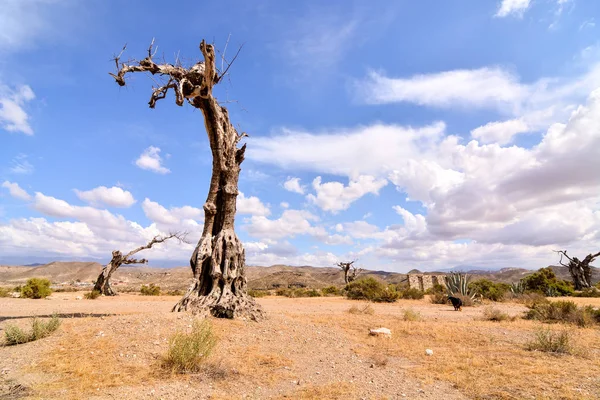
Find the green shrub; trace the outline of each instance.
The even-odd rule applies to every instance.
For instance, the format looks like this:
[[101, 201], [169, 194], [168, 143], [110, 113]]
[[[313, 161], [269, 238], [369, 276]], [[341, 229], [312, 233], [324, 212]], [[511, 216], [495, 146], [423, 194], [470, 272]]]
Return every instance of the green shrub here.
[[5, 345], [14, 345], [21, 344], [37, 340], [48, 336], [52, 333], [57, 330], [60, 325], [60, 319], [55, 314], [47, 323], [37, 318], [32, 319], [32, 325], [31, 332], [26, 332], [17, 326], [7, 325], [5, 329]]
[[192, 329], [190, 333], [178, 332], [170, 338], [168, 350], [162, 361], [162, 366], [174, 373], [194, 373], [199, 371], [203, 363], [211, 353], [216, 343], [216, 339], [212, 331], [212, 326], [208, 320], [201, 321], [197, 320], [192, 324]]
[[57, 293], [66, 292], [75, 292], [80, 291], [76, 288], [74, 287], [61, 287], [53, 290]]
[[248, 295], [252, 296], [250, 297], [258, 298], [267, 296], [270, 294], [269, 291], [265, 290], [248, 290]]
[[536, 320], [549, 323], [556, 322], [568, 323], [577, 325], [581, 327], [587, 327], [598, 323], [600, 318], [600, 311], [590, 306], [584, 307], [578, 307], [573, 301], [556, 301], [552, 302], [539, 302], [528, 305], [529, 310], [525, 314], [525, 319]]
[[402, 299], [406, 299], [419, 300], [424, 298], [424, 292], [418, 289], [414, 288], [408, 288], [401, 292], [400, 291], [400, 296]]
[[484, 320], [499, 322], [509, 320], [513, 320], [516, 318], [511, 317], [506, 313], [504, 313], [498, 309], [494, 307], [486, 307], [483, 311], [483, 316]]
[[52, 291], [50, 288], [51, 283], [48, 279], [42, 278], [30, 278], [27, 282], [25, 286], [20, 287], [20, 293], [22, 298], [40, 299], [44, 298], [50, 295]]
[[150, 286], [144, 285], [142, 285], [140, 291], [141, 295], [150, 296], [159, 296], [160, 294], [160, 287], [153, 284], [148, 285]]
[[474, 298], [475, 294], [469, 287], [470, 277], [467, 273], [453, 272], [445, 276], [445, 280], [447, 292], [448, 295], [463, 298], [460, 296]]
[[487, 279], [478, 279], [480, 280], [473, 281], [469, 283], [469, 290], [485, 299], [486, 299], [498, 302], [503, 300], [504, 296], [510, 289], [510, 285], [503, 283], [495, 283]]
[[367, 304], [363, 307], [359, 307], [355, 305], [352, 306], [346, 311], [352, 314], [360, 314], [371, 315], [375, 314], [375, 310], [374, 309], [370, 304]]
[[359, 300], [367, 300], [377, 302], [395, 302], [400, 296], [393, 285], [387, 286], [379, 281], [371, 277], [363, 278], [349, 283], [346, 288], [346, 297], [350, 299]]
[[182, 296], [184, 295], [184, 291], [179, 289], [172, 289], [174, 290], [170, 290], [164, 293], [160, 293], [163, 295], [170, 296]]
[[276, 294], [277, 296], [281, 296], [293, 298], [306, 297], [321, 297], [321, 292], [315, 289], [299, 288], [293, 289], [289, 288], [285, 289], [277, 289]]
[[406, 321], [419, 321], [421, 318], [421, 314], [415, 311], [410, 308], [403, 310], [403, 320]]
[[445, 294], [446, 293], [446, 289], [445, 286], [438, 283], [435, 283], [432, 287], [426, 290], [425, 293], [427, 295], [432, 295], [437, 293], [441, 293]]
[[337, 296], [341, 295], [341, 291], [342, 292], [338, 287], [334, 286], [329, 286], [322, 289], [321, 290], [323, 296]]
[[91, 290], [93, 291], [84, 294], [84, 298], [87, 299], [91, 299], [93, 300], [98, 298], [101, 294], [101, 292], [97, 290]]
[[547, 329], [540, 329], [535, 335], [533, 339], [526, 346], [529, 351], [540, 351], [561, 354], [571, 354], [573, 350], [570, 333], [565, 330], [557, 333]]
[[10, 295], [11, 291], [9, 289], [2, 287], [0, 287], [0, 298], [3, 297], [10, 297]]
[[574, 291], [572, 283], [563, 280], [559, 280], [556, 276], [554, 272], [550, 267], [540, 269], [536, 272], [522, 279], [521, 281], [526, 290], [541, 293], [548, 297], [567, 296], [571, 295]]

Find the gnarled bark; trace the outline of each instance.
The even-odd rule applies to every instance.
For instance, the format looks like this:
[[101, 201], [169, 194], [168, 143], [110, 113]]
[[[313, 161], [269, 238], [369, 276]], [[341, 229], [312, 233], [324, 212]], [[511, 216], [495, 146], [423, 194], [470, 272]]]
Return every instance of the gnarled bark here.
[[174, 91], [176, 104], [182, 106], [185, 98], [193, 107], [201, 110], [213, 157], [212, 172], [208, 195], [203, 207], [205, 214], [203, 233], [194, 251], [190, 261], [193, 277], [193, 283], [180, 301], [174, 306], [173, 311], [182, 311], [186, 310], [201, 314], [211, 314], [215, 317], [261, 319], [264, 315], [262, 308], [246, 293], [245, 254], [243, 246], [234, 231], [234, 224], [240, 167], [244, 159], [245, 145], [240, 148], [236, 147], [246, 133], [239, 134], [230, 121], [227, 109], [218, 103], [212, 92], [212, 87], [220, 81], [224, 73], [219, 74], [216, 67], [214, 47], [203, 40], [200, 45], [204, 60], [187, 69], [179, 65], [157, 64], [152, 60], [152, 44], [148, 50], [148, 56], [134, 65], [120, 64], [117, 56], [116, 61], [118, 70], [117, 74], [111, 74], [119, 85], [125, 85], [124, 76], [130, 72], [147, 72], [165, 77], [167, 82], [158, 88], [154, 88], [149, 104], [152, 109], [157, 101], [165, 97], [170, 88]]
[[[583, 260], [579, 260], [577, 257], [569, 257], [566, 250], [562, 251], [557, 251], [557, 253], [561, 254], [560, 264], [568, 268], [572, 278], [575, 290], [581, 290], [592, 287], [592, 270], [590, 265], [600, 254], [600, 252], [593, 254], [588, 254]], [[569, 264], [564, 264], [562, 261], [563, 256], [569, 260]]]
[[144, 259], [139, 260], [131, 258], [134, 254], [145, 249], [149, 249], [154, 245], [163, 242], [172, 238], [177, 238], [180, 242], [185, 240], [186, 233], [173, 233], [166, 236], [156, 236], [148, 243], [135, 249], [124, 255], [118, 250], [114, 250], [112, 253], [112, 259], [103, 269], [97, 279], [93, 290], [97, 291], [106, 296], [114, 296], [118, 294], [111, 288], [110, 279], [113, 273], [123, 264], [144, 264], [148, 262], [148, 260]]

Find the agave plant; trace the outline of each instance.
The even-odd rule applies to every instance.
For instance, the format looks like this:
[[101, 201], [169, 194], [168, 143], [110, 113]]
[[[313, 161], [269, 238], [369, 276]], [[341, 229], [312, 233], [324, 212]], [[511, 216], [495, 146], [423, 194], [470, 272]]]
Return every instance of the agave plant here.
[[523, 294], [525, 291], [525, 286], [522, 281], [519, 281], [519, 282], [511, 284], [510, 291], [514, 294]]
[[453, 295], [458, 294], [469, 297], [473, 300], [477, 294], [468, 288], [469, 284], [470, 278], [466, 273], [453, 272], [445, 276], [445, 281], [447, 290], [449, 295]]

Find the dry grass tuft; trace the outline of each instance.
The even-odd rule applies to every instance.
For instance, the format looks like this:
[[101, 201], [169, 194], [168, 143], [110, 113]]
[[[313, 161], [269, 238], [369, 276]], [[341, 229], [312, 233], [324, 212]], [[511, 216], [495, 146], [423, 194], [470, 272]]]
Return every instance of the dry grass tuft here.
[[47, 322], [45, 322], [38, 318], [33, 318], [31, 332], [26, 332], [17, 326], [9, 325], [5, 327], [5, 344], [10, 346], [11, 345], [23, 344], [45, 338], [57, 330], [61, 323], [59, 317], [55, 315]]
[[540, 329], [535, 334], [533, 339], [529, 342], [527, 344], [526, 348], [531, 351], [539, 351], [558, 354], [572, 354], [574, 349], [572, 343], [571, 334], [569, 331], [565, 330], [559, 332], [555, 332], [548, 329]]
[[376, 314], [374, 308], [369, 304], [367, 304], [363, 306], [358, 306], [354, 305], [350, 307], [347, 311], [348, 313], [358, 315], [372, 315]]
[[302, 400], [319, 400], [323, 399], [334, 400], [343, 400], [352, 398], [355, 393], [355, 386], [346, 382], [334, 382], [324, 385], [307, 385], [298, 390], [281, 397], [279, 399], [288, 399], [290, 398]]
[[489, 321], [501, 322], [502, 321], [514, 321], [517, 317], [512, 317], [498, 309], [489, 305], [488, 307], [484, 308], [483, 313], [483, 319]]
[[410, 308], [403, 310], [403, 320], [406, 321], [417, 321], [421, 320], [421, 315], [420, 313], [415, 311], [411, 308]]
[[179, 332], [170, 338], [168, 351], [162, 360], [162, 367], [174, 373], [194, 373], [200, 371], [203, 363], [211, 353], [216, 343], [216, 339], [212, 331], [212, 326], [208, 320], [194, 320], [191, 333]]

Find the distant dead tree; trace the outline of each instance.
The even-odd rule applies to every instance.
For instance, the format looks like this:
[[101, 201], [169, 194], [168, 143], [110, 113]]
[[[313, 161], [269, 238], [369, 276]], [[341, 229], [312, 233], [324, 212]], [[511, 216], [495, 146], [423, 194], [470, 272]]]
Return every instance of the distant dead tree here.
[[[572, 278], [575, 290], [580, 290], [592, 287], [592, 270], [590, 265], [600, 254], [600, 252], [593, 254], [589, 254], [582, 260], [580, 260], [576, 257], [571, 257], [567, 255], [567, 250], [555, 251], [561, 255], [559, 263], [568, 268]], [[567, 258], [570, 262], [567, 264], [563, 263], [563, 257]]]
[[348, 262], [338, 262], [336, 265], [342, 269], [344, 273], [344, 279], [346, 284], [347, 284], [355, 280], [358, 276], [363, 270], [360, 268], [358, 268], [353, 264], [357, 261], [355, 260]]
[[[129, 73], [139, 72], [148, 73], [163, 80], [153, 88], [148, 105], [152, 108], [172, 90], [177, 105], [181, 106], [186, 102], [202, 112], [212, 154], [212, 174], [207, 199], [203, 206], [205, 217], [202, 235], [192, 255], [190, 262], [194, 282], [180, 301], [174, 306], [173, 311], [187, 310], [201, 314], [209, 313], [216, 317], [234, 318], [239, 317], [257, 320], [264, 316], [262, 309], [246, 292], [245, 251], [234, 230], [239, 176], [247, 144], [237, 148], [240, 141], [248, 134], [236, 130], [229, 119], [228, 110], [217, 101], [213, 94], [213, 87], [221, 81], [235, 60], [240, 51], [228, 62], [224, 53], [221, 57], [221, 70], [217, 69], [215, 47], [202, 40], [199, 47], [204, 59], [187, 68], [181, 65], [178, 60], [173, 64], [154, 62], [153, 40], [147, 52], [147, 57], [139, 61], [132, 60], [124, 62], [119, 61], [125, 48], [115, 58], [117, 72], [111, 75], [119, 86], [125, 86], [125, 76]], [[193, 183], [187, 188], [195, 188], [197, 183]]]
[[113, 273], [123, 264], [145, 264], [149, 261], [145, 259], [138, 260], [130, 257], [143, 250], [152, 248], [156, 244], [162, 243], [170, 239], [174, 238], [181, 242], [186, 242], [186, 237], [187, 233], [171, 233], [166, 236], [156, 236], [149, 242], [145, 245], [137, 248], [124, 255], [118, 250], [114, 250], [112, 253], [112, 259], [103, 269], [97, 279], [93, 290], [99, 291], [106, 296], [114, 296], [118, 293], [115, 293], [110, 284], [110, 279]]

